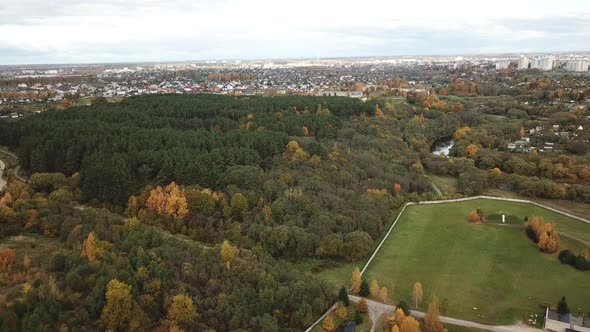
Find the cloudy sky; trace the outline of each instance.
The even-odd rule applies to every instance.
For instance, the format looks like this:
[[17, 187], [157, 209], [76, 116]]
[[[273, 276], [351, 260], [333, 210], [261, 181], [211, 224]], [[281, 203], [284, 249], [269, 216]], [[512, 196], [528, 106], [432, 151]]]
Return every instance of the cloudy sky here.
[[490, 53], [513, 52], [572, 51], [590, 50], [590, 0], [497, 0], [493, 1], [459, 0], [432, 0], [410, 1], [380, 0], [367, 1], [297, 0], [292, 1], [268, 0], [124, 0], [0, 0], [0, 64], [47, 63], [70, 63], [228, 59], [309, 58], [351, 56]]

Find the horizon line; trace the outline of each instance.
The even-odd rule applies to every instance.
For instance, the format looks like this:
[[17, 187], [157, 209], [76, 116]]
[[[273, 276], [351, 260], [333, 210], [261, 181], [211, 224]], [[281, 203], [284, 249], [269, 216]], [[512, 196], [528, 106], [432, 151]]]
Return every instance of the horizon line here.
[[164, 60], [156, 61], [150, 60], [99, 62], [83, 62], [39, 63], [27, 63], [5, 64], [0, 64], [0, 68], [5, 67], [32, 66], [63, 66], [74, 65], [78, 66], [89, 65], [106, 65], [129, 64], [148, 64], [152, 65], [159, 64], [170, 64], [177, 63], [181, 64], [190, 63], [198, 63], [214, 61], [242, 61], [246, 62], [267, 61], [291, 61], [295, 60], [302, 61], [321, 61], [334, 60], [357, 59], [384, 58], [424, 57], [438, 57], [461, 56], [483, 56], [487, 55], [491, 56], [508, 55], [548, 54], [583, 53], [590, 53], [590, 50], [580, 50], [578, 51], [531, 51], [521, 52], [517, 51], [480, 53], [476, 52], [464, 53], [414, 54], [386, 55], [362, 55], [319, 57], [289, 57], [267, 58], [219, 58], [172, 60]]

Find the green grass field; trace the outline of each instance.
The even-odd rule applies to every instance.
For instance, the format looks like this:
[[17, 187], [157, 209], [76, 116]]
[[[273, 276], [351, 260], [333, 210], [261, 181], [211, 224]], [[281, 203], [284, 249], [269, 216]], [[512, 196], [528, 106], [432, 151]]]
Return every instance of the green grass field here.
[[[560, 264], [555, 255], [542, 254], [525, 235], [524, 224], [504, 226], [496, 224], [471, 224], [467, 222], [467, 215], [472, 209], [479, 208], [487, 215], [502, 213], [524, 220], [525, 216], [538, 215], [556, 223], [558, 231], [568, 232], [586, 240], [590, 240], [590, 225], [526, 204], [486, 200], [476, 200], [467, 202], [414, 206], [408, 207], [391, 234], [363, 276], [368, 280], [377, 279], [380, 285], [395, 289], [392, 300], [409, 300], [413, 283], [418, 280], [423, 284], [425, 301], [434, 293], [441, 299], [448, 299], [448, 316], [495, 324], [510, 324], [530, 314], [543, 311], [542, 305], [553, 305], [565, 294], [571, 308], [582, 308], [583, 313], [590, 310], [590, 273], [578, 271], [569, 266]], [[349, 282], [352, 265], [348, 264], [319, 274], [323, 279], [338, 282]], [[585, 243], [561, 236], [561, 247], [577, 252], [586, 246]], [[426, 308], [423, 302], [421, 309]]]

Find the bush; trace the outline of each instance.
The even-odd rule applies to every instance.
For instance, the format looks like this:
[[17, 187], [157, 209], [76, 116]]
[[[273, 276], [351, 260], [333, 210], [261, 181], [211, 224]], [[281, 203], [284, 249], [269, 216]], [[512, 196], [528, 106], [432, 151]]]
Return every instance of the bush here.
[[588, 270], [590, 270], [590, 262], [587, 261], [584, 257], [580, 256], [579, 256], [575, 259], [575, 263], [574, 267], [579, 270], [583, 271]]
[[53, 257], [51, 263], [51, 270], [56, 272], [60, 272], [64, 271], [66, 263], [66, 257], [63, 255], [58, 254]]
[[355, 316], [355, 322], [358, 326], [359, 325], [363, 323], [363, 318], [362, 316], [358, 311]]
[[574, 264], [576, 260], [576, 256], [569, 250], [562, 250], [559, 254], [558, 259], [559, 257], [560, 262], [563, 264], [573, 265]]
[[577, 256], [569, 250], [564, 250], [560, 252], [558, 257], [561, 263], [564, 264], [570, 265], [581, 271], [585, 271], [590, 270], [590, 261], [581, 255]]
[[398, 308], [402, 309], [402, 310], [406, 316], [409, 316], [410, 314], [410, 307], [406, 302], [402, 300], [397, 305]]

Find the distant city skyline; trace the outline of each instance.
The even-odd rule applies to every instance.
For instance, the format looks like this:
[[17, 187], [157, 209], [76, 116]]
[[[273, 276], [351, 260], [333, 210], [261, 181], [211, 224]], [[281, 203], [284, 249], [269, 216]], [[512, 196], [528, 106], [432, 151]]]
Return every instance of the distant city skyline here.
[[588, 51], [590, 34], [590, 3], [586, 1], [496, 1], [486, 6], [470, 1], [424, 1], [417, 3], [382, 1], [363, 3], [348, 1], [298, 1], [296, 6], [267, 0], [238, 1], [232, 0], [205, 2], [190, 0], [145, 0], [138, 4], [128, 1], [106, 0], [93, 4], [83, 0], [57, 0], [43, 3], [33, 0], [3, 0], [0, 6], [0, 65], [25, 64], [157, 62], [178, 62], [182, 61], [368, 57], [408, 55], [440, 55], [569, 52]]

